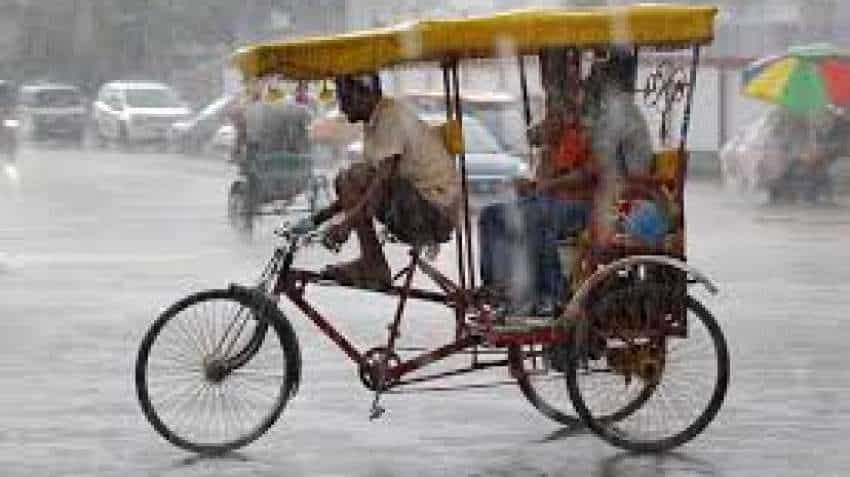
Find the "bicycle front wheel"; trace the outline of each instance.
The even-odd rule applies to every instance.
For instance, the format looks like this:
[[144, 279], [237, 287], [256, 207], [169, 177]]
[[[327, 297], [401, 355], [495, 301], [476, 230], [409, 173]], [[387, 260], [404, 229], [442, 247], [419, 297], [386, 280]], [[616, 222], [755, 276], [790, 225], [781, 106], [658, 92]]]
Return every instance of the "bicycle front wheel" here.
[[[576, 412], [594, 433], [611, 444], [633, 452], [663, 452], [684, 444], [699, 435], [715, 417], [723, 402], [728, 385], [730, 369], [727, 345], [718, 324], [706, 308], [690, 296], [682, 296], [677, 306], [670, 306], [670, 295], [662, 284], [639, 283], [609, 293], [602, 297], [602, 306], [583, 324], [580, 338], [583, 348], [571, 361], [567, 374], [568, 389]], [[610, 419], [610, 411], [622, 408], [624, 401], [636, 394], [643, 394], [648, 389], [652, 390], [637, 409], [619, 419]]]
[[145, 416], [159, 434], [178, 447], [198, 453], [220, 453], [236, 449], [248, 444], [261, 436], [274, 424], [297, 386], [300, 374], [300, 356], [296, 338], [287, 320], [274, 305], [237, 288], [225, 290], [211, 290], [188, 296], [167, 309], [153, 324], [143, 340], [139, 350], [135, 373], [137, 395]]

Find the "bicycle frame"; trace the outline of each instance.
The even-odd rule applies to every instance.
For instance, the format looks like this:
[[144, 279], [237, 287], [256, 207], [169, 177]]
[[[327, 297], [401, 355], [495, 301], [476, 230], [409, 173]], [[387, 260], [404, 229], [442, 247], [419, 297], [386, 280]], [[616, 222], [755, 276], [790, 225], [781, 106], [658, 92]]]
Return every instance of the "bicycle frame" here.
[[[451, 308], [466, 310], [475, 309], [475, 321], [484, 324], [492, 322], [492, 313], [489, 309], [477, 307], [469, 291], [460, 287], [449, 278], [421, 259], [418, 249], [410, 250], [410, 262], [395, 278], [402, 278], [403, 284], [379, 292], [386, 295], [399, 296], [393, 320], [389, 327], [389, 335], [385, 345], [376, 347], [394, 353], [397, 338], [408, 300], [412, 299], [441, 304]], [[307, 286], [328, 281], [321, 273], [291, 267], [295, 246], [285, 253], [272, 290], [274, 296], [284, 295], [357, 365], [362, 368], [369, 366], [367, 351], [360, 350], [306, 300], [304, 292]], [[481, 362], [477, 360], [477, 346], [483, 343], [482, 335], [471, 333], [466, 312], [456, 315], [455, 338], [450, 342], [421, 353], [407, 360], [388, 365], [384, 378], [386, 382], [397, 382], [405, 375], [462, 351], [473, 348], [473, 363], [470, 368], [416, 379], [417, 382], [490, 367], [508, 365], [508, 360]], [[412, 287], [413, 278], [417, 270], [421, 271], [439, 287], [440, 292]]]

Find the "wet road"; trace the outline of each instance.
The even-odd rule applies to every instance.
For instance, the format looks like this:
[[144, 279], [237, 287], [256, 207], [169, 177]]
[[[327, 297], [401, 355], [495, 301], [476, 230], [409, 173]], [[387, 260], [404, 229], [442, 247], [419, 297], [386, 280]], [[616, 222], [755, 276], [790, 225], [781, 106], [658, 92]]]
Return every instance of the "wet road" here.
[[[705, 434], [672, 456], [635, 457], [624, 454], [583, 431], [560, 428], [533, 410], [515, 387], [460, 392], [389, 396], [384, 400], [389, 413], [375, 423], [366, 419], [371, 395], [361, 387], [350, 363], [306, 322], [285, 306], [295, 325], [304, 357], [302, 389], [269, 433], [239, 453], [217, 459], [199, 459], [172, 447], [152, 431], [136, 403], [132, 372], [138, 343], [155, 314], [187, 292], [253, 279], [273, 248], [272, 220], [264, 221], [250, 240], [231, 231], [225, 216], [225, 194], [231, 173], [224, 161], [163, 155], [29, 149], [0, 178], [0, 474], [12, 476], [260, 475], [291, 476], [501, 475], [652, 476], [839, 476], [850, 472], [850, 456], [845, 451], [850, 422], [850, 371], [846, 339], [850, 334], [850, 208], [769, 208], [731, 196], [709, 182], [690, 185], [688, 206], [689, 260], [717, 280], [723, 291], [718, 297], [699, 296], [716, 314], [730, 343], [733, 371], [729, 394], [721, 413]], [[391, 301], [320, 288], [313, 296], [355, 342], [363, 346], [383, 340]], [[447, 312], [421, 304], [412, 309], [402, 338], [415, 344], [433, 344], [449, 336]], [[332, 257], [317, 249], [304, 258], [310, 265], [325, 262]], [[504, 369], [477, 376], [481, 380], [505, 380]], [[401, 263], [403, 251], [394, 251], [393, 263]], [[455, 263], [448, 251], [439, 261]]]

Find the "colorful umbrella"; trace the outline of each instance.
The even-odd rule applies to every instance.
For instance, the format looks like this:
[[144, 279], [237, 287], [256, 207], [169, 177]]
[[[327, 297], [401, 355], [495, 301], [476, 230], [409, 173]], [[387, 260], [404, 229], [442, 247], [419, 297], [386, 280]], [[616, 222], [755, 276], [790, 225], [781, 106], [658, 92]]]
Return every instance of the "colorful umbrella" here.
[[785, 54], [761, 59], [750, 65], [743, 71], [743, 86], [745, 94], [777, 104], [797, 113], [805, 113], [822, 110], [829, 106], [840, 107], [850, 106], [850, 50], [842, 50], [827, 44], [817, 44], [792, 48]]

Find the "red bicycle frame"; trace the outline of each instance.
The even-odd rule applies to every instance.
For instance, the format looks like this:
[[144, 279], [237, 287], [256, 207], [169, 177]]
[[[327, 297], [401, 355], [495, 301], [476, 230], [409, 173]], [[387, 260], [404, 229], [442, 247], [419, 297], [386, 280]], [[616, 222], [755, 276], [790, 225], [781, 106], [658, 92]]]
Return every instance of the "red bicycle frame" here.
[[[463, 314], [457, 314], [455, 339], [451, 342], [420, 354], [387, 369], [385, 379], [390, 382], [398, 381], [402, 376], [461, 351], [482, 344], [483, 334], [473, 333], [467, 320], [467, 310], [475, 309], [474, 321], [478, 324], [485, 325], [492, 321], [491, 310], [478, 308], [472, 299], [471, 294], [457, 286], [453, 281], [427, 263], [421, 260], [417, 249], [412, 249], [410, 263], [396, 276], [403, 279], [403, 284], [380, 292], [389, 295], [395, 295], [399, 297], [393, 321], [389, 327], [389, 334], [385, 349], [390, 351], [394, 350], [404, 312], [409, 299], [413, 299], [439, 303], [451, 308], [463, 310]], [[366, 354], [358, 349], [306, 300], [304, 292], [307, 285], [319, 283], [328, 280], [318, 272], [300, 269], [291, 269], [287, 271], [285, 266], [277, 280], [273, 292], [277, 295], [285, 295], [297, 307], [358, 366], [367, 366]], [[413, 277], [418, 268], [439, 287], [440, 291], [426, 290], [412, 287]], [[474, 364], [474, 369], [507, 364], [507, 360]]]

